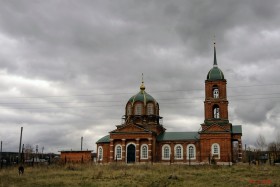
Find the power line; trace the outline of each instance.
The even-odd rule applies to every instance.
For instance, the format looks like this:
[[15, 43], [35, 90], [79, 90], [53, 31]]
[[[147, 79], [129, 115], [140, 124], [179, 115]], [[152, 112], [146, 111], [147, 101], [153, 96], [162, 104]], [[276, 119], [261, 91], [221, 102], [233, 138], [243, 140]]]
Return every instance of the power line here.
[[[71, 104], [88, 103], [117, 103], [124, 102], [124, 100], [110, 100], [104, 101], [104, 100], [102, 101], [77, 101], [61, 102], [57, 102], [39, 103], [27, 103], [29, 102], [23, 103], [19, 102], [15, 103], [8, 102], [6, 103], [0, 102], [0, 105], [34, 105], [51, 104]], [[173, 98], [155, 99], [159, 101], [164, 101], [169, 100], [167, 101], [180, 100], [184, 100], [182, 99], [190, 100], [203, 98], [205, 97], [190, 97], [186, 98], [182, 97], [184, 98]], [[236, 95], [228, 96], [228, 98], [238, 97], [243, 96], [260, 96], [271, 95], [275, 95], [280, 94], [280, 93], [269, 93], [265, 94], [250, 94]], [[46, 102], [45, 100], [44, 102]]]
[[[47, 96], [38, 96], [22, 97], [18, 96], [12, 97], [0, 97], [0, 99], [11, 99], [24, 98], [28, 99], [39, 98], [55, 98], [72, 97], [91, 97], [99, 95], [117, 95], [134, 94], [135, 96], [135, 91], [134, 93], [128, 92], [117, 92], [115, 93], [104, 93], [86, 94], [68, 95]], [[161, 93], [178, 92], [185, 92], [196, 91], [200, 91], [204, 90], [204, 88], [202, 89], [197, 89], [179, 90], [173, 90], [155, 91], [149, 91], [149, 93]], [[271, 86], [279, 86], [280, 84], [276, 84], [277, 83], [273, 84], [267, 84], [251, 85], [237, 86], [233, 86], [227, 87], [228, 89], [233, 88], [237, 88], [254, 87]]]
[[[76, 108], [99, 108], [116, 107], [122, 107], [125, 105], [96, 105], [98, 106], [90, 105], [85, 105], [83, 106], [61, 106], [43, 107], [19, 107], [0, 107], [0, 109], [6, 109], [4, 108], [15, 109], [23, 109], [34, 110], [45, 109], [58, 108], [56, 109], [63, 108], [67, 108], [71, 109]], [[160, 105], [173, 104], [171, 105], [178, 104], [184, 104], [188, 103], [203, 102], [201, 101], [183, 101], [181, 102], [172, 102], [160, 103]], [[276, 99], [280, 98], [280, 97], [265, 97], [263, 98], [255, 98], [233, 99], [234, 100], [247, 100], [264, 99]]]

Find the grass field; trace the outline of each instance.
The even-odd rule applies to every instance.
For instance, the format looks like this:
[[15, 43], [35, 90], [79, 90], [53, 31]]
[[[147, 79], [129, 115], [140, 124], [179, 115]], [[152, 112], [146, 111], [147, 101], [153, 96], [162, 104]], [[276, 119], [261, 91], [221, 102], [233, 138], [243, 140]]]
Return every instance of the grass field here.
[[232, 186], [236, 187], [243, 186], [280, 186], [280, 166], [250, 166], [246, 165], [222, 166], [198, 166], [176, 165], [134, 165], [112, 164], [110, 165], [73, 165], [57, 166], [53, 165], [49, 166], [43, 166], [25, 167], [25, 172], [23, 176], [18, 175], [17, 167], [9, 168], [3, 168], [0, 172], [0, 187], [18, 187], [33, 186], [37, 187], [48, 186], [55, 186], [59, 187], [68, 186], [128, 186], [149, 186], [153, 187], [176, 186], [199, 186], [203, 187], [214, 186], [223, 186], [221, 187]]

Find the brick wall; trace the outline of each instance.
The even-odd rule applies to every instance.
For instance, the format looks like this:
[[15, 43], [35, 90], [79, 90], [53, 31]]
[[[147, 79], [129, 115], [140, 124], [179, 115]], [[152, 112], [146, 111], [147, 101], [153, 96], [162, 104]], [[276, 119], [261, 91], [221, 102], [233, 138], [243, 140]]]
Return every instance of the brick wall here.
[[91, 151], [61, 151], [61, 155], [60, 157], [62, 162], [90, 162], [92, 160], [91, 155]]

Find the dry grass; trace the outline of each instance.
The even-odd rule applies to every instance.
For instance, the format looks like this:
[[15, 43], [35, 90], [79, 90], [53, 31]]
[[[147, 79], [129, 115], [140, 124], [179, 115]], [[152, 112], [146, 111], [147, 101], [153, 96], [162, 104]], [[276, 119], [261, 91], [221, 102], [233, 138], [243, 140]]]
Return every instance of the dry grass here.
[[109, 165], [77, 165], [55, 166], [25, 167], [25, 172], [23, 176], [18, 176], [17, 168], [5, 168], [0, 171], [0, 187], [35, 186], [37, 187], [48, 186], [55, 186], [59, 187], [66, 186], [115, 186], [113, 187], [120, 186], [149, 186], [153, 187], [172, 186], [225, 186], [280, 186], [280, 167], [266, 166], [258, 166], [238, 165], [230, 167], [228, 166], [198, 166], [176, 165], [134, 165], [113, 164]]

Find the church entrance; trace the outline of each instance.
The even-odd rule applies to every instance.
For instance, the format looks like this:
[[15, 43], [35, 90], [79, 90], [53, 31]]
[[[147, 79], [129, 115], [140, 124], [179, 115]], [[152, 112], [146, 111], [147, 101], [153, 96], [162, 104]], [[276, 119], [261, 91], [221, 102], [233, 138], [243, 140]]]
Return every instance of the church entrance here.
[[135, 154], [136, 156], [135, 152], [135, 148], [136, 150], [135, 145], [131, 144], [127, 147], [127, 163], [134, 163], [135, 161]]

